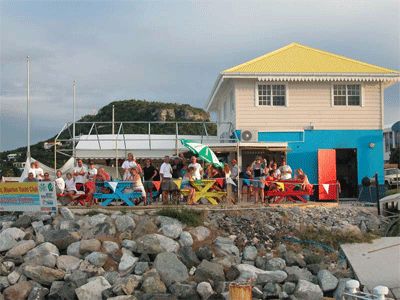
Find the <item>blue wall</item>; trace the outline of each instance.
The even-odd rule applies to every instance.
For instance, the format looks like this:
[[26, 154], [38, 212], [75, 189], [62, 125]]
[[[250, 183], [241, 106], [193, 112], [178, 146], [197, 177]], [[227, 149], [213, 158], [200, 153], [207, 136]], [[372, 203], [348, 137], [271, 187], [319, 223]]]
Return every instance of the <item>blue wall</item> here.
[[[318, 149], [353, 148], [357, 148], [358, 174], [358, 183], [361, 184], [361, 180], [366, 176], [373, 177], [376, 172], [378, 172], [378, 179], [380, 183], [384, 183], [383, 166], [383, 130], [314, 130], [304, 132], [304, 142], [293, 142], [295, 137], [300, 140], [298, 132], [259, 132], [258, 137], [258, 142], [269, 142], [273, 141], [280, 142], [288, 142], [288, 147], [294, 151], [287, 152], [287, 162], [293, 170], [301, 167], [307, 175], [311, 183], [318, 183]], [[371, 149], [368, 144], [375, 143], [375, 147]], [[281, 140], [277, 139], [277, 135], [281, 135]]]

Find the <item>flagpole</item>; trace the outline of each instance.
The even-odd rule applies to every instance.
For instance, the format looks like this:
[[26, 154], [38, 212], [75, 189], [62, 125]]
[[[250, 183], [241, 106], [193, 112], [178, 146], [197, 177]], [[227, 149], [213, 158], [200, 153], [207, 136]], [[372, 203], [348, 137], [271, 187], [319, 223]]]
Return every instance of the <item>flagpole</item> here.
[[29, 160], [29, 164], [30, 162], [31, 155], [30, 150], [30, 119], [31, 115], [30, 108], [30, 60], [28, 55], [27, 57], [27, 159]]
[[76, 80], [74, 80], [73, 83], [73, 153], [74, 161], [76, 157], [75, 142], [75, 127], [76, 117], [75, 113], [76, 109], [76, 93], [75, 95], [76, 89]]

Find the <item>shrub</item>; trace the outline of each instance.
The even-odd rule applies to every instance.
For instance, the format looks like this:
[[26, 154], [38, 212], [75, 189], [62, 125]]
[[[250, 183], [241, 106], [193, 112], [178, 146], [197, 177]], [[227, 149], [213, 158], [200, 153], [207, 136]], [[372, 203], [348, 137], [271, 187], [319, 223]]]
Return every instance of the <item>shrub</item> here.
[[176, 219], [185, 224], [191, 227], [195, 227], [201, 225], [203, 222], [203, 213], [200, 211], [185, 208], [181, 209], [167, 208], [163, 208], [157, 212], [157, 215], [170, 217]]

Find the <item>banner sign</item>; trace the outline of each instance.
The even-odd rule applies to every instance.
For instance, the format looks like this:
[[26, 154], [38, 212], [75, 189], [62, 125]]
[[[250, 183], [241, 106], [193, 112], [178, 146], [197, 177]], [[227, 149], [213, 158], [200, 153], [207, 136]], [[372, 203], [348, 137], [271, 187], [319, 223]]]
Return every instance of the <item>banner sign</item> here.
[[57, 212], [57, 205], [54, 182], [47, 181], [45, 182], [12, 183], [0, 184], [0, 211], [46, 211], [50, 212], [52, 211]]

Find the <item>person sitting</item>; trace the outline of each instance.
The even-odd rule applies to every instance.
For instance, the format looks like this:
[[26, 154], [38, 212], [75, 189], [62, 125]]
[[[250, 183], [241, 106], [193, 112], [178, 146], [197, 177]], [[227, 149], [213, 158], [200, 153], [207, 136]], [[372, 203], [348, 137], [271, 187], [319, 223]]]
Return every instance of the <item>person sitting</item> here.
[[95, 180], [95, 178], [97, 173], [97, 169], [95, 167], [93, 162], [91, 162], [90, 165], [90, 169], [88, 170], [87, 177], [87, 181], [90, 182], [96, 181]]
[[[128, 178], [129, 181], [132, 181], [131, 187], [134, 193], [138, 191], [142, 193], [141, 194], [145, 207], [147, 205], [147, 201], [146, 194], [141, 178], [138, 172], [138, 168], [137, 167], [133, 167], [130, 172], [130, 176]], [[135, 198], [134, 202], [136, 206], [137, 204], [138, 206], [141, 201], [141, 200], [137, 198]]]
[[281, 179], [286, 180], [290, 180], [292, 177], [292, 170], [290, 166], [288, 164], [287, 166], [286, 160], [283, 160], [282, 164], [283, 165], [279, 167], [279, 171], [281, 172]]
[[105, 168], [101, 168], [102, 172], [103, 176], [104, 174], [105, 181], [110, 181], [110, 177], [108, 173], [106, 172]]
[[198, 203], [194, 202], [195, 196], [195, 188], [190, 185], [190, 181], [194, 180], [193, 179], [192, 177], [193, 175], [195, 170], [194, 167], [188, 167], [188, 170], [184, 175], [182, 179], [181, 185], [181, 189], [184, 190], [189, 190], [187, 202], [187, 205], [198, 205]]
[[35, 171], [36, 179], [39, 181], [43, 181], [44, 177], [44, 172], [42, 168], [41, 169], [38, 161], [36, 161], [35, 164]]
[[311, 192], [313, 187], [313, 185], [309, 183], [308, 177], [307, 176], [303, 171], [301, 168], [296, 170], [295, 171], [295, 180], [301, 180], [302, 182], [300, 186], [300, 190], [308, 192]]
[[75, 179], [73, 178], [71, 173], [68, 173], [66, 174], [67, 180], [65, 180], [65, 191], [70, 199], [71, 203], [73, 200], [74, 196], [77, 192], [77, 190], [75, 184]]
[[23, 180], [23, 182], [38, 182], [38, 181], [34, 176], [33, 172], [29, 172], [28, 177]]
[[62, 173], [59, 169], [56, 174], [57, 178], [55, 180], [55, 185], [56, 193], [57, 195], [61, 195], [64, 194], [65, 186], [65, 182], [63, 178], [62, 177]]
[[44, 173], [44, 179], [41, 181], [51, 181], [50, 176], [49, 178], [49, 173], [45, 172], [47, 173]]
[[74, 179], [76, 187], [77, 190], [81, 191], [85, 191], [85, 186], [87, 171], [87, 169], [83, 164], [81, 159], [79, 159], [78, 162], [78, 166], [74, 167], [73, 170]]

